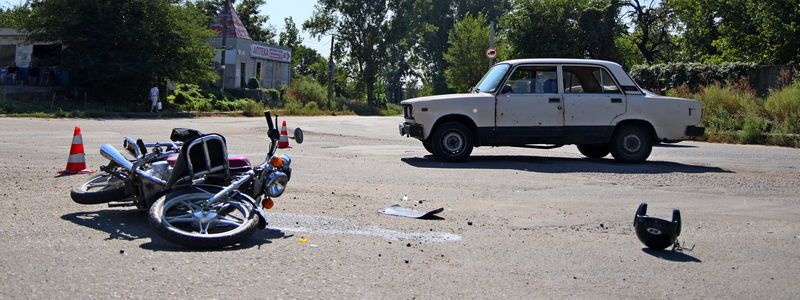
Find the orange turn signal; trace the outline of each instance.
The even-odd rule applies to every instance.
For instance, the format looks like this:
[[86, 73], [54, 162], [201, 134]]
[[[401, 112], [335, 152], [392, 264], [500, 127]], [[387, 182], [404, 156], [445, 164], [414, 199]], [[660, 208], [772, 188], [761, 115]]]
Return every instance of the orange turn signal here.
[[275, 156], [270, 159], [270, 164], [273, 166], [278, 168], [283, 166], [284, 162], [283, 158], [282, 158], [279, 156]]
[[262, 202], [262, 206], [263, 208], [268, 210], [274, 207], [274, 203], [272, 199], [268, 197], [266, 197]]

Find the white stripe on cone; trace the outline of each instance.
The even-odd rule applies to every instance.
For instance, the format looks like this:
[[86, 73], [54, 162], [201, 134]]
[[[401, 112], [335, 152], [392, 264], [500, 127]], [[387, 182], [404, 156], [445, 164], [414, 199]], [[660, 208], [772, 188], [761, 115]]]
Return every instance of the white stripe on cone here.
[[73, 138], [72, 142], [73, 146], [75, 144], [83, 144], [81, 135], [75, 135]]
[[78, 154], [73, 154], [69, 155], [68, 159], [68, 163], [81, 163], [85, 162], [85, 157], [84, 153], [80, 153]]

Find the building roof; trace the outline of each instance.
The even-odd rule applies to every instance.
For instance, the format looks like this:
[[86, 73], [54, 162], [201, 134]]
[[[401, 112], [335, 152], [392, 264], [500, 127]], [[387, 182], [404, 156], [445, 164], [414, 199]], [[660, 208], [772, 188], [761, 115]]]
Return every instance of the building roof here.
[[210, 26], [210, 29], [217, 31], [221, 36], [224, 29], [227, 22], [227, 36], [231, 38], [251, 39], [238, 14], [235, 10], [232, 4], [229, 4], [227, 11], [223, 10], [220, 14], [215, 17], [215, 19]]

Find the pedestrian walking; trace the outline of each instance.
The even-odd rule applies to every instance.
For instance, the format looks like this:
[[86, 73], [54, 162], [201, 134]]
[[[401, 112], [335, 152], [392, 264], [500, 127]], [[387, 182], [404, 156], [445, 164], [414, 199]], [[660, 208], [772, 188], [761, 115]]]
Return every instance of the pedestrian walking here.
[[151, 112], [156, 112], [160, 111], [159, 103], [158, 98], [159, 94], [159, 90], [156, 84], [154, 83], [153, 83], [149, 93], [149, 95], [151, 103]]

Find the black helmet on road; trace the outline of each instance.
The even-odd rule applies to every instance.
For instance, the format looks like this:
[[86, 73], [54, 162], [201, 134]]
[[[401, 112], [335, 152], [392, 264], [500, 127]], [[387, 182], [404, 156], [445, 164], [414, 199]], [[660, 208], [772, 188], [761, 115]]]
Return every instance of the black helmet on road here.
[[673, 209], [672, 221], [670, 221], [654, 217], [647, 216], [647, 203], [641, 203], [636, 212], [634, 223], [635, 232], [639, 240], [649, 248], [661, 250], [666, 248], [674, 244], [681, 231], [681, 218], [679, 209]]

